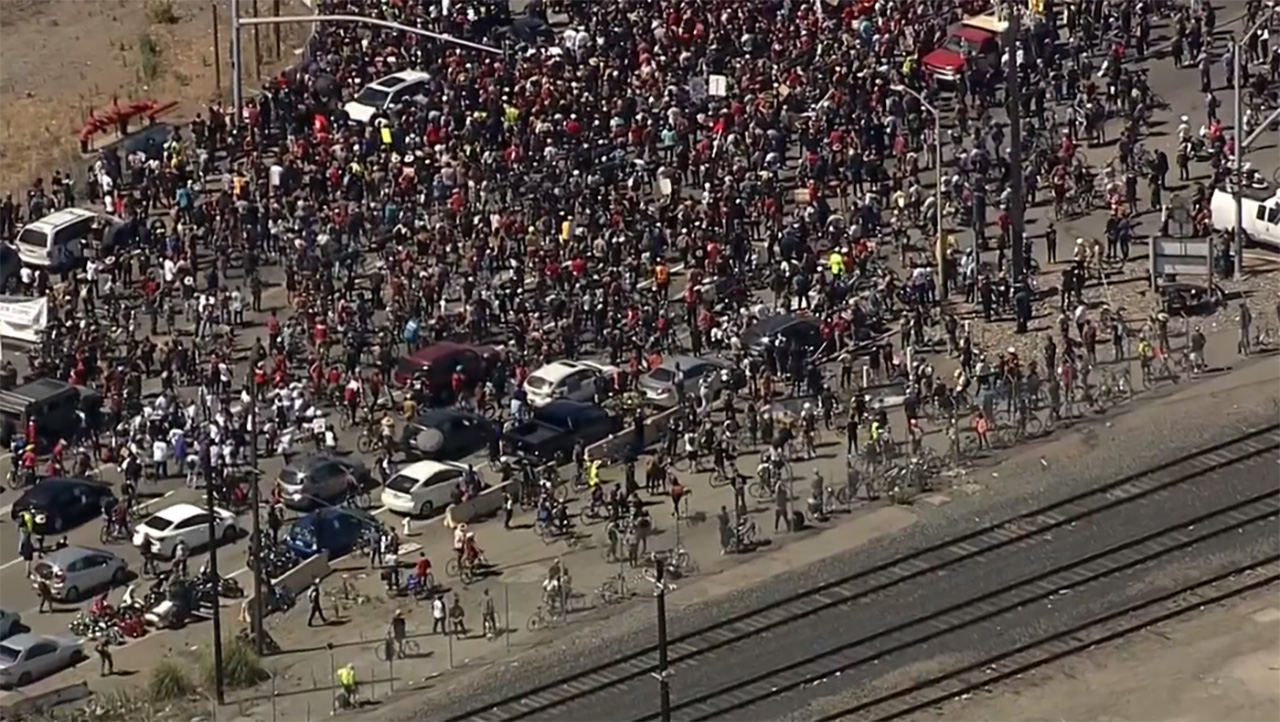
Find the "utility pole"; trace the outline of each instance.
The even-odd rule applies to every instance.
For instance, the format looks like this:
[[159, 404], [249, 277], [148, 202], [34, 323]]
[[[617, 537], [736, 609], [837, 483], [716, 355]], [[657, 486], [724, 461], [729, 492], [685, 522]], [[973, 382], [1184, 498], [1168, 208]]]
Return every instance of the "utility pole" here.
[[660, 702], [660, 719], [664, 722], [671, 722], [671, 700], [669, 680], [670, 676], [666, 608], [665, 597], [668, 590], [668, 585], [665, 580], [666, 557], [662, 554], [654, 554], [655, 574], [651, 579], [654, 585], [654, 593], [656, 598], [658, 647], [658, 670], [652, 674], [659, 682]]
[[257, 445], [258, 441], [258, 417], [257, 400], [255, 396], [251, 402], [247, 424], [251, 489], [252, 540], [251, 553], [259, 554], [257, 561], [253, 566], [253, 583], [254, 607], [251, 611], [256, 653], [261, 657], [265, 655], [265, 646], [263, 580], [263, 569], [261, 553], [263, 545], [263, 536], [260, 524], [260, 475], [258, 469]]
[[216, 0], [210, 3], [214, 52], [214, 60], [215, 84], [218, 98], [221, 99], [223, 86], [222, 83], [222, 65], [220, 39], [218, 11]]
[[1023, 255], [1024, 245], [1025, 215], [1022, 164], [1021, 107], [1020, 70], [1018, 60], [1018, 39], [1020, 32], [1020, 10], [1015, 9], [1008, 14], [1005, 42], [1008, 54], [1006, 73], [1006, 96], [1007, 114], [1010, 125], [1010, 210], [1011, 222], [1009, 243], [1012, 268], [1012, 280], [1016, 284], [1022, 281], [1026, 264]]
[[216, 516], [212, 477], [205, 480], [206, 500], [208, 511], [209, 569], [211, 576], [215, 581], [212, 619], [213, 655], [216, 700], [219, 705], [225, 704], [225, 686], [223, 664], [223, 648], [221, 635], [220, 604], [217, 592], [221, 579], [218, 569], [218, 539], [215, 522]]
[[[1233, 174], [1233, 196], [1235, 212], [1232, 255], [1234, 264], [1234, 276], [1237, 280], [1243, 276], [1243, 202], [1242, 189], [1244, 178], [1242, 170], [1244, 153], [1243, 118], [1242, 106], [1241, 79], [1242, 66], [1241, 55], [1245, 47], [1243, 42], [1232, 44], [1233, 66], [1233, 129], [1234, 133]], [[1211, 262], [1211, 278], [1213, 266]]]
[[243, 122], [244, 97], [240, 23], [241, 25], [240, 0], [230, 0], [230, 11], [232, 23], [231, 48], [231, 61], [233, 101], [235, 114], [234, 123], [237, 126]]

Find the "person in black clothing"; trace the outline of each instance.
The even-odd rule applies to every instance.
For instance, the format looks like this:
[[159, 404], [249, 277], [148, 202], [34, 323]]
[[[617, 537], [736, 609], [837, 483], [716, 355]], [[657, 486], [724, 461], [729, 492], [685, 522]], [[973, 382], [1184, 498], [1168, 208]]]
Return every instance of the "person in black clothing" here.
[[314, 626], [314, 622], [318, 618], [323, 626], [329, 624], [323, 613], [321, 605], [320, 581], [317, 577], [313, 579], [313, 583], [308, 592], [308, 597], [310, 608], [308, 623], [309, 627]]

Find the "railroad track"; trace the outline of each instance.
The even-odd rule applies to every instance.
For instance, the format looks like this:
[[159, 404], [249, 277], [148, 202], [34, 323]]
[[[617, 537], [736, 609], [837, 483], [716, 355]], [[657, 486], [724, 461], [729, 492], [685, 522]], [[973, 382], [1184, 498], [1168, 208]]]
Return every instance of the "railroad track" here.
[[1280, 556], [1273, 555], [1231, 569], [1149, 599], [1139, 601], [1046, 636], [953, 669], [817, 718], [817, 722], [832, 722], [854, 716], [861, 720], [893, 720], [919, 712], [1027, 673], [1041, 667], [1201, 609], [1280, 582]]
[[[825, 611], [856, 603], [994, 552], [1051, 541], [1053, 534], [1078, 522], [1118, 508], [1151, 503], [1217, 471], [1258, 461], [1280, 447], [1280, 424], [1268, 426], [1016, 517], [996, 523], [787, 597], [765, 607], [738, 614], [669, 640], [670, 665], [676, 673], [704, 655], [784, 627]], [[934, 622], [918, 619], [875, 635], [879, 642], [922, 624], [935, 626], [943, 618], [950, 624], [984, 614], [1004, 607], [1011, 595], [1023, 604], [1048, 590], [1077, 585], [1092, 575], [1111, 573], [1151, 558], [1204, 540], [1204, 534], [1222, 524], [1249, 525], [1274, 516], [1280, 508], [1280, 495], [1275, 488], [1210, 513], [1186, 538], [1186, 522], [1128, 540], [1121, 549], [1109, 549], [990, 592], [933, 614]], [[590, 698], [655, 683], [648, 677], [658, 669], [656, 644], [596, 666], [545, 683], [448, 719], [492, 721], [524, 719], [564, 710]], [[682, 718], [709, 718], [751, 705], [763, 695], [781, 691], [779, 674], [804, 681], [827, 676], [821, 669], [849, 663], [836, 652], [806, 659], [710, 692], [676, 700]]]

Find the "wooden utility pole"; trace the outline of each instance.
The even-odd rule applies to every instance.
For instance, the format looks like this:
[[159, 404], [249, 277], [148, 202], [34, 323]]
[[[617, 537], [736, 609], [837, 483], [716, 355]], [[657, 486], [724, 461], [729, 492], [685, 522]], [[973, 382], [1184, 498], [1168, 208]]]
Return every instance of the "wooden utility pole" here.
[[210, 4], [213, 34], [215, 83], [218, 98], [222, 99], [221, 55], [220, 35], [217, 0], [212, 0]]
[[[255, 25], [253, 29], [254, 61], [255, 59], [255, 79], [261, 81], [261, 75], [262, 59], [260, 41], [260, 32], [259, 27]], [[253, 0], [252, 5], [252, 10], [254, 18], [259, 17], [259, 5], [258, 0]]]
[[[274, 58], [277, 62], [282, 59], [281, 25], [273, 25], [275, 51]], [[280, 17], [280, 0], [272, 0], [273, 9], [272, 10], [274, 17]]]

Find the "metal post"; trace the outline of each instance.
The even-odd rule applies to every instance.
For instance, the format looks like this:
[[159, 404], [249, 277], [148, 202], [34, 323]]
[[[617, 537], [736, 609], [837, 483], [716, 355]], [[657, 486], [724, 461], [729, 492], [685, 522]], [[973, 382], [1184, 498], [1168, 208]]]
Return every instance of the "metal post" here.
[[220, 37], [218, 10], [217, 2], [215, 1], [210, 3], [214, 52], [215, 84], [218, 98], [222, 98], [222, 71]]
[[241, 27], [240, 0], [230, 0], [230, 7], [232, 26], [231, 49], [232, 84], [233, 100], [235, 115], [234, 124], [239, 125], [243, 118], [244, 99], [241, 45]]
[[1232, 192], [1235, 210], [1233, 249], [1235, 278], [1239, 279], [1243, 274], [1243, 233], [1242, 185], [1243, 181], [1242, 162], [1244, 147], [1241, 83], [1241, 54], [1244, 49], [1243, 41], [1235, 44], [1233, 48], [1233, 126], [1235, 138], [1233, 160], [1234, 187]]
[[273, 671], [271, 675], [271, 716], [272, 722], [277, 722], [277, 690], [276, 675]]
[[665, 577], [665, 561], [663, 557], [655, 556], [655, 582], [657, 603], [658, 665], [658, 669], [655, 674], [659, 683], [661, 712], [661, 722], [671, 722], [671, 701], [669, 681], [670, 673], [665, 596], [666, 592]]
[[[220, 607], [219, 602], [215, 598], [212, 622], [213, 646], [213, 656], [216, 700], [219, 705], [225, 704], [225, 688], [221, 632]], [[218, 570], [217, 537], [215, 521], [217, 516], [214, 512], [215, 508], [212, 479], [207, 479], [205, 487], [206, 495], [206, 502], [209, 514], [207, 526], [209, 542], [209, 570], [214, 580], [220, 579]]]
[[395, 677], [394, 668], [394, 663], [396, 648], [393, 641], [387, 655], [388, 670], [389, 676], [389, 681], [388, 681], [390, 692], [394, 693], [394, 681]]
[[450, 627], [450, 620], [446, 618], [446, 630], [445, 634], [447, 639], [448, 651], [448, 662], [450, 670], [454, 669], [453, 631]]
[[[258, 26], [253, 26], [253, 39], [255, 70], [255, 80], [261, 80], [261, 71], [262, 61], [260, 41], [260, 31]], [[254, 17], [259, 17], [259, 7], [258, 0], [252, 0], [252, 12]]]
[[503, 584], [504, 594], [504, 619], [502, 632], [504, 640], [505, 649], [510, 649], [511, 626], [509, 585]]
[[[251, 492], [251, 508], [252, 538], [255, 542], [251, 547], [251, 553], [261, 553], [263, 545], [260, 511], [260, 476], [258, 472], [257, 444], [258, 440], [258, 414], [256, 396], [250, 404], [247, 432], [249, 443], [249, 457]], [[260, 656], [265, 656], [265, 632], [264, 627], [265, 605], [263, 586], [263, 566], [260, 556], [253, 565], [253, 582], [254, 608], [251, 612], [256, 653]]]
[[1020, 31], [1020, 12], [1009, 12], [1005, 45], [1009, 53], [1006, 71], [1006, 95], [1007, 115], [1010, 126], [1010, 177], [1011, 205], [1010, 209], [1011, 225], [1009, 238], [1012, 268], [1011, 276], [1014, 283], [1022, 282], [1024, 270], [1023, 244], [1025, 213], [1022, 166], [1021, 107], [1021, 94], [1017, 44]]
[[937, 279], [938, 297], [939, 303], [948, 296], [947, 277], [945, 269], [945, 260], [946, 256], [944, 240], [943, 180], [942, 133], [940, 113], [934, 107], [935, 181], [935, 207], [936, 219], [935, 262], [937, 266]]
[[[274, 41], [275, 50], [274, 53], [274, 59], [278, 61], [282, 59], [282, 46], [280, 25], [273, 25]], [[280, 17], [280, 0], [272, 0], [272, 17]]]

